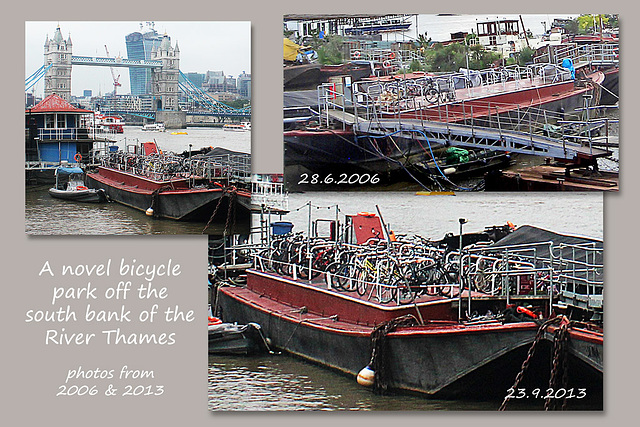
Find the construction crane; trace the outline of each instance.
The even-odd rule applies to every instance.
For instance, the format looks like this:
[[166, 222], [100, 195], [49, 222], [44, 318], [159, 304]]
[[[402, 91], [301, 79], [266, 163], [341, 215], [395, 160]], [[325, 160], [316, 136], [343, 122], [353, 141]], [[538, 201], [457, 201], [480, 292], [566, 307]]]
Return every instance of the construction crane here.
[[[113, 80], [114, 92], [113, 90], [114, 98], [117, 94], [117, 87], [122, 86], [119, 82], [120, 75], [116, 76], [113, 67], [110, 67], [110, 69]], [[107, 57], [110, 58], [110, 54], [108, 50], [107, 45], [105, 45], [105, 49]]]

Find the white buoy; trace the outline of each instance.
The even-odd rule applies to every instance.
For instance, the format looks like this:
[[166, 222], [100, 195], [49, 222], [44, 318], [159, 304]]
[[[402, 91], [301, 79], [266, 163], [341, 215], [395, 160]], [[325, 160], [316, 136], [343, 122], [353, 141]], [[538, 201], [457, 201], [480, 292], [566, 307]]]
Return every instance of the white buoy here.
[[369, 387], [373, 385], [374, 381], [375, 373], [371, 368], [370, 366], [367, 366], [364, 368], [358, 373], [357, 378], [357, 383], [362, 386]]
[[146, 215], [149, 216], [153, 216], [154, 210], [152, 208], [148, 208], [146, 211]]

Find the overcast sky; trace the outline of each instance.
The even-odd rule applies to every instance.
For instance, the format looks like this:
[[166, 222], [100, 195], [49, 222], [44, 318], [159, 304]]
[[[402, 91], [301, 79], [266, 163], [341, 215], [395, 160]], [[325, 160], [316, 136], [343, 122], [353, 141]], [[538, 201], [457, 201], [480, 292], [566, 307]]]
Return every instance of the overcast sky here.
[[[237, 21], [221, 22], [158, 22], [154, 23], [156, 31], [161, 35], [166, 32], [171, 38], [172, 46], [177, 42], [180, 49], [180, 70], [185, 73], [191, 72], [224, 71], [226, 75], [236, 76], [244, 72], [251, 73], [251, 29], [250, 22]], [[47, 37], [52, 38], [58, 25], [65, 40], [70, 36], [73, 44], [72, 54], [77, 55], [106, 57], [105, 44], [111, 56], [127, 57], [125, 38], [127, 34], [141, 30], [139, 21], [122, 22], [52, 21], [32, 21], [25, 24], [25, 79], [37, 70], [44, 62], [44, 43]], [[113, 90], [113, 81], [109, 67], [76, 66], [72, 70], [72, 94], [81, 96], [84, 89], [91, 89], [94, 95], [104, 94]], [[113, 68], [122, 86], [117, 89], [119, 94], [131, 93], [128, 68]], [[42, 96], [44, 89], [43, 78], [35, 87], [35, 94]]]

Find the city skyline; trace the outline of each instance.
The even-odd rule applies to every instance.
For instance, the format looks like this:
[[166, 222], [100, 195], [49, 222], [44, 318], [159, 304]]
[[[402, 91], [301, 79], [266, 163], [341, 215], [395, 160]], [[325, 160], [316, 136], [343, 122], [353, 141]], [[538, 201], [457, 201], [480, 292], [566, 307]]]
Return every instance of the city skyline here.
[[[250, 22], [241, 21], [183, 22], [160, 21], [155, 23], [155, 28], [162, 36], [165, 32], [170, 36], [173, 47], [177, 41], [180, 49], [180, 70], [186, 73], [192, 72], [205, 73], [210, 70], [215, 71], [224, 71], [225, 75], [239, 76], [243, 71], [251, 75], [251, 31]], [[73, 44], [73, 55], [106, 57], [105, 44], [111, 57], [127, 57], [125, 38], [127, 34], [140, 31], [140, 21], [109, 22], [105, 21], [88, 22], [42, 21], [30, 21], [25, 23], [25, 79], [44, 63], [44, 43], [47, 37], [52, 38], [58, 25], [65, 40], [70, 36]], [[82, 97], [84, 90], [92, 90], [94, 96], [103, 95], [113, 91], [113, 79], [109, 67], [73, 66], [72, 95]], [[118, 94], [130, 94], [129, 69], [113, 68], [116, 76], [120, 75]], [[42, 96], [45, 82], [41, 80], [35, 87], [35, 96]]]

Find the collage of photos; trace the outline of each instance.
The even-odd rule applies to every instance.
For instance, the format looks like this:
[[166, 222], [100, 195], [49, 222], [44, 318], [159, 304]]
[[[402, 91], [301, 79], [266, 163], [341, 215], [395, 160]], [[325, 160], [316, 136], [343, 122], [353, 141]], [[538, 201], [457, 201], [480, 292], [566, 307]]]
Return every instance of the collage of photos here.
[[25, 231], [29, 236], [56, 235], [197, 234], [208, 241], [208, 410], [213, 411], [602, 411], [604, 406], [604, 192], [619, 192], [619, 16], [614, 14], [513, 15], [403, 14], [283, 15], [283, 67], [283, 171], [268, 174], [251, 168], [251, 116], [251, 22], [27, 22], [25, 90]]

